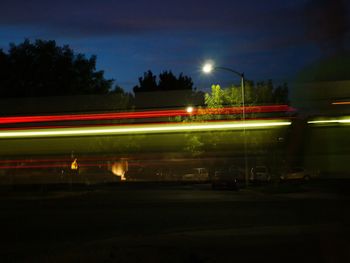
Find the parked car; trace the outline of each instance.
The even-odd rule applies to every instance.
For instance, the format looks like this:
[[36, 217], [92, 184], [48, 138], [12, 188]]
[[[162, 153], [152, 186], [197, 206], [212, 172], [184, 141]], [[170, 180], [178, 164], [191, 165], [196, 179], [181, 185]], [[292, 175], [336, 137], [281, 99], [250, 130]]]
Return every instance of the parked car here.
[[216, 170], [212, 178], [211, 179], [212, 189], [216, 190], [217, 189], [237, 190], [240, 188], [239, 187], [238, 183], [240, 178], [242, 178], [242, 172], [238, 167], [232, 166], [230, 167], [220, 168]]
[[205, 168], [193, 168], [187, 173], [183, 175], [182, 179], [185, 181], [208, 181], [209, 179], [209, 173], [207, 169]]
[[311, 177], [313, 177], [312, 173], [301, 167], [295, 167], [284, 173], [280, 176], [280, 180], [282, 181], [293, 180], [300, 180], [307, 181], [311, 179]]
[[271, 178], [271, 174], [269, 169], [265, 166], [255, 166], [257, 167], [253, 167], [251, 170], [250, 178], [249, 179], [251, 183], [257, 183], [266, 182], [270, 182]]

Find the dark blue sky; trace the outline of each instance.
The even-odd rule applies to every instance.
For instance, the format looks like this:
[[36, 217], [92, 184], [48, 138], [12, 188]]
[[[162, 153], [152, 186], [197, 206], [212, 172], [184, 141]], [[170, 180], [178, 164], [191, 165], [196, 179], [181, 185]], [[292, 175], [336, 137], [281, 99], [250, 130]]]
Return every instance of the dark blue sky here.
[[228, 78], [235, 78], [226, 72], [217, 72], [211, 76], [204, 76], [199, 69], [206, 60], [213, 60], [219, 66], [226, 66], [245, 73], [248, 79], [259, 81], [271, 78], [276, 82], [290, 81], [297, 72], [307, 65], [329, 53], [349, 46], [349, 20], [347, 16], [349, 7], [345, 0], [248, 0], [242, 1], [226, 0], [206, 1], [184, 0], [169, 1], [163, 0], [135, 0], [131, 1], [95, 0], [64, 0], [58, 1], [36, 0], [1, 0], [0, 17], [0, 48], [6, 50], [10, 42], [19, 43], [26, 39], [55, 39], [59, 45], [67, 44], [76, 52], [97, 56], [98, 69], [105, 70], [105, 77], [115, 79], [115, 83], [130, 91], [144, 71], [151, 70], [157, 75], [164, 70], [171, 70], [177, 74], [181, 72], [192, 77], [197, 88], [207, 90], [212, 83], [227, 84]]

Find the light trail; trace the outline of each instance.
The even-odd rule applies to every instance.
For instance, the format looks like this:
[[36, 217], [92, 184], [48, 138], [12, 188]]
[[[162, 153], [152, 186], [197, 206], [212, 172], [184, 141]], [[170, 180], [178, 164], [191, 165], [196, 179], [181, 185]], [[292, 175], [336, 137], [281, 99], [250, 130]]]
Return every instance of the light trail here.
[[[36, 169], [55, 168], [70, 168], [71, 164], [72, 163], [60, 163], [58, 164], [47, 164], [39, 165], [41, 164], [35, 165], [4, 165], [0, 166], [0, 169]], [[93, 164], [89, 164], [79, 163], [79, 167], [107, 167], [110, 166], [106, 163]]]
[[72, 136], [101, 136], [112, 135], [135, 134], [169, 133], [205, 131], [211, 131], [239, 129], [263, 129], [291, 125], [291, 121], [279, 120], [271, 120], [265, 121], [222, 121], [202, 123], [178, 123], [156, 124], [132, 125], [122, 125], [90, 127], [78, 128], [79, 127], [73, 128], [48, 129], [14, 130], [16, 131], [8, 130], [9, 131], [4, 130], [0, 131], [0, 139], [17, 138], [63, 137]]
[[350, 119], [345, 119], [346, 118], [342, 119], [336, 119], [320, 120], [316, 120], [308, 121], [308, 124], [346, 124], [350, 123]]
[[332, 105], [350, 105], [350, 101], [340, 101], [338, 102], [332, 102]]
[[[242, 113], [242, 107], [226, 107], [222, 108], [214, 108], [208, 109], [194, 108], [189, 112], [187, 109], [173, 110], [141, 111], [137, 112], [128, 112], [108, 113], [86, 114], [52, 115], [30, 116], [22, 116], [0, 117], [0, 124], [9, 124], [32, 123], [48, 122], [67, 121], [77, 121], [100, 120], [122, 120], [131, 119], [172, 117], [181, 116], [208, 115], [217, 115], [240, 114]], [[245, 113], [261, 113], [284, 112], [288, 112], [295, 111], [295, 109], [286, 105], [267, 105], [263, 106], [249, 106], [245, 107]]]
[[[28, 163], [47, 162], [71, 162], [72, 160], [72, 158], [67, 157], [65, 158], [61, 158], [53, 159], [55, 158], [49, 159], [16, 159], [0, 160], [0, 166], [1, 164], [2, 163], [14, 163], [23, 162]], [[126, 159], [130, 160], [134, 159], [130, 157], [125, 158], [125, 156], [113, 156], [109, 157], [79, 157], [79, 160], [82, 161], [86, 162], [95, 161], [115, 161], [119, 159]]]

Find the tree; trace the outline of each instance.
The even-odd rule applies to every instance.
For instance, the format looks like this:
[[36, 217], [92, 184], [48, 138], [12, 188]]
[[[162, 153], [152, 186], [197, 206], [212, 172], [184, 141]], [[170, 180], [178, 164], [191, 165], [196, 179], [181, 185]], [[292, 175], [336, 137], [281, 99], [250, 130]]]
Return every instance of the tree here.
[[66, 45], [62, 47], [56, 45], [56, 42], [52, 40], [48, 41], [41, 40], [37, 40], [33, 43], [26, 39], [23, 43], [17, 45], [11, 44], [7, 54], [0, 50], [0, 91], [1, 97], [33, 97], [46, 96], [69, 95], [94, 94], [107, 94], [111, 89], [114, 80], [104, 78], [104, 71], [96, 71], [96, 56], [92, 56], [88, 59], [81, 53], [76, 54]]
[[181, 90], [193, 90], [193, 82], [191, 78], [182, 74], [182, 73], [177, 77], [170, 71], [164, 71], [159, 74], [159, 81], [156, 76], [150, 71], [145, 72], [143, 76], [139, 78], [139, 85], [135, 86], [133, 90], [135, 93], [140, 92], [158, 91]]
[[208, 108], [222, 108], [225, 103], [225, 91], [221, 89], [222, 88], [218, 85], [212, 85], [212, 89], [211, 94], [207, 93], [205, 93], [205, 104], [206, 104]]
[[[253, 81], [245, 81], [245, 105], [279, 104], [284, 103], [288, 103], [288, 87], [286, 83], [275, 88], [271, 79], [266, 82], [258, 82], [255, 86]], [[205, 93], [205, 103], [207, 107], [212, 108], [218, 108], [226, 106], [242, 106], [242, 90], [241, 86], [233, 85], [227, 88], [223, 89], [218, 85], [213, 85], [211, 93]]]
[[270, 79], [267, 83], [263, 81], [262, 82], [258, 82], [255, 89], [256, 98], [256, 102], [257, 104], [272, 103], [273, 101], [273, 87], [272, 82]]
[[159, 79], [158, 88], [161, 90], [192, 90], [193, 88], [193, 82], [191, 78], [187, 76], [184, 76], [181, 72], [178, 78], [175, 77], [171, 71], [164, 71], [159, 75]]
[[134, 106], [134, 101], [135, 99], [132, 93], [128, 92], [126, 92], [119, 86], [117, 84], [113, 90], [109, 92], [109, 94], [118, 95], [118, 108], [122, 109], [133, 108]]
[[176, 76], [170, 71], [164, 71], [159, 74], [158, 78], [150, 71], [145, 72], [143, 76], [139, 78], [139, 84], [135, 86], [133, 90], [135, 94], [136, 107], [145, 108], [174, 107], [181, 107], [191, 105], [202, 105], [204, 102], [204, 94], [193, 87], [193, 82], [191, 78], [182, 74], [182, 73]]
[[288, 91], [288, 87], [286, 83], [285, 83], [281, 86], [280, 84], [274, 91], [274, 103], [280, 104], [284, 104], [284, 103], [288, 104], [289, 102], [288, 96], [289, 92]]
[[[200, 122], [211, 120], [228, 119], [242, 119], [242, 114], [221, 116], [220, 108], [234, 106], [242, 106], [242, 90], [241, 86], [233, 85], [227, 88], [223, 89], [218, 85], [212, 85], [211, 92], [204, 95], [206, 108], [198, 109], [204, 113], [210, 108], [209, 114], [205, 114], [196, 116], [192, 116], [184, 118], [177, 118], [176, 121], [193, 122], [191, 121]], [[245, 105], [248, 106], [277, 103], [288, 103], [288, 88], [287, 84], [284, 84], [275, 88], [271, 79], [266, 82], [258, 82], [255, 86], [253, 81], [245, 80]], [[201, 134], [191, 134], [191, 133], [184, 135], [184, 140], [186, 143], [185, 151], [190, 153], [194, 156], [198, 156], [208, 150], [214, 150], [218, 147], [222, 147], [222, 142], [230, 138], [230, 132], [224, 131], [217, 131], [206, 133], [212, 135], [208, 136]], [[249, 148], [254, 149], [254, 151], [266, 152], [267, 149], [259, 147], [259, 145], [264, 145], [264, 140], [270, 136], [270, 131], [261, 131], [257, 132], [251, 131], [246, 131], [245, 134], [241, 133], [236, 133], [236, 137], [229, 140], [243, 141], [243, 136], [246, 136]], [[249, 114], [249, 117], [253, 117], [255, 114]], [[218, 115], [210, 115], [216, 112]]]
[[[206, 92], [205, 97], [205, 105], [209, 108], [219, 108], [227, 106], [242, 106], [242, 90], [241, 86], [233, 85], [227, 88], [223, 89], [218, 85], [214, 85], [213, 84], [211, 94]], [[250, 81], [245, 81], [245, 104], [250, 105], [255, 104], [256, 100], [254, 92], [255, 92], [254, 87], [254, 83]]]
[[139, 77], [139, 85], [135, 86], [133, 89], [134, 93], [152, 91], [156, 91], [159, 89], [158, 86], [157, 82], [156, 77], [157, 76], [153, 75], [152, 71], [148, 70], [150, 71], [145, 72], [143, 76], [144, 77]]

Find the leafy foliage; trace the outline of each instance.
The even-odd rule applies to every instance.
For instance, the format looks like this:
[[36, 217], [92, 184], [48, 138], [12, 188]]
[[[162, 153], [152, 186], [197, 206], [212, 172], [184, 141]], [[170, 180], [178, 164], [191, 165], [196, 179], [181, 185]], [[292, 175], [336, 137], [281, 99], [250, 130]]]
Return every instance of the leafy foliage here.
[[[259, 82], [255, 85], [250, 81], [245, 81], [245, 104], [248, 105], [275, 104], [288, 103], [288, 87], [286, 83], [281, 86], [275, 88], [271, 80], [265, 82]], [[225, 106], [242, 106], [242, 90], [241, 86], [233, 86], [223, 89], [218, 85], [213, 85], [212, 88], [211, 93], [205, 93], [205, 103], [208, 108], [219, 108]]]
[[[242, 119], [241, 115], [235, 115], [223, 116], [219, 115], [220, 108], [227, 106], [242, 106], [242, 87], [233, 85], [227, 88], [223, 89], [218, 85], [212, 85], [211, 89], [211, 93], [206, 93], [204, 97], [206, 108], [199, 108], [198, 111], [204, 113], [203, 115], [193, 116], [183, 119], [184, 122], [191, 121], [202, 122], [217, 119]], [[288, 88], [287, 84], [284, 84], [275, 88], [273, 85], [272, 80], [265, 82], [258, 82], [255, 86], [252, 81], [245, 80], [245, 105], [277, 104], [278, 103], [288, 103]], [[230, 138], [230, 132], [223, 131], [207, 132], [211, 136], [206, 136], [202, 134], [187, 134], [183, 137], [187, 144], [184, 150], [194, 156], [198, 156], [202, 154], [207, 150], [214, 150], [222, 145], [222, 142]], [[259, 148], [258, 146], [263, 144], [264, 140], [268, 137], [269, 131], [264, 131], [256, 132], [253, 137], [251, 131], [244, 131], [246, 132], [236, 133], [234, 140], [242, 141], [246, 138], [248, 146], [248, 150], [255, 147], [255, 152], [257, 152]], [[207, 112], [212, 113], [216, 111], [215, 109], [218, 109], [218, 115], [205, 114]], [[266, 149], [261, 149], [258, 151], [266, 151]], [[249, 117], [253, 117], [251, 113]]]

